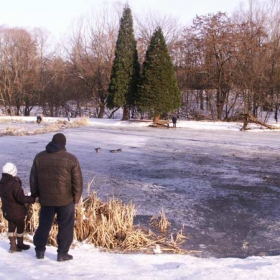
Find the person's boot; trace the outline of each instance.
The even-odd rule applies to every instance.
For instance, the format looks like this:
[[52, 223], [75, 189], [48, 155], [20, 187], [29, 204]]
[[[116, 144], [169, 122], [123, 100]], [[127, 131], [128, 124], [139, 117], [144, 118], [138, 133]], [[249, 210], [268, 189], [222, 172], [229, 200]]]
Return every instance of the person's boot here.
[[44, 251], [39, 251], [35, 250], [36, 254], [36, 258], [39, 259], [44, 259]]
[[17, 247], [16, 243], [16, 239], [15, 236], [9, 236], [10, 243], [10, 247], [9, 252], [12, 253], [16, 252], [20, 252], [22, 251], [21, 249]]
[[28, 250], [30, 249], [30, 245], [24, 244], [23, 241], [23, 236], [17, 236], [17, 248], [24, 250]]
[[59, 262], [61, 262], [71, 260], [73, 259], [73, 256], [67, 253], [58, 253], [57, 260]]

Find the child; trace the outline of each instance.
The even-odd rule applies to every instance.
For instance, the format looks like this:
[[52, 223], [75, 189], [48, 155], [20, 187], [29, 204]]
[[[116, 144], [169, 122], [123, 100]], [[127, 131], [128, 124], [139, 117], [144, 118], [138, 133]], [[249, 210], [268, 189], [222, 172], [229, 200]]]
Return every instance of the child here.
[[17, 174], [17, 167], [12, 163], [8, 162], [3, 166], [2, 173], [2, 177], [0, 181], [0, 195], [2, 202], [2, 209], [4, 218], [8, 221], [8, 235], [10, 242], [10, 246], [9, 253], [18, 252], [23, 250], [27, 250], [31, 247], [23, 243], [23, 238], [25, 226], [25, 217], [27, 214], [27, 210], [24, 204], [27, 203], [31, 203], [31, 204], [35, 202], [35, 198], [31, 196], [26, 196], [22, 188], [22, 184], [20, 178], [16, 176]]

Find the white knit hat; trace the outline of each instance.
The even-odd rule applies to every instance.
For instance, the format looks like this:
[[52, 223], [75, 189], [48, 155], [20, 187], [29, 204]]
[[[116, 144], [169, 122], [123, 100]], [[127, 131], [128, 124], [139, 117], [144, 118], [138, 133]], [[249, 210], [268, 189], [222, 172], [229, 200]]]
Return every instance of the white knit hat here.
[[10, 162], [8, 162], [3, 166], [2, 171], [2, 173], [11, 174], [9, 175], [16, 176], [17, 174], [17, 169], [16, 165]]

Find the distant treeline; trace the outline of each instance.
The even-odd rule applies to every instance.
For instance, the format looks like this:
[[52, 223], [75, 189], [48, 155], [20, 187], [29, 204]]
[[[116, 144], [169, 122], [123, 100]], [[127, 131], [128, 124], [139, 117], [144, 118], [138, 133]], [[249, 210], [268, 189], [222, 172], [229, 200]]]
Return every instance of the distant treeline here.
[[269, 0], [263, 6], [251, 0], [248, 10], [240, 10], [230, 16], [221, 12], [195, 17], [191, 25], [183, 26], [176, 20], [170, 17], [148, 14], [141, 17], [134, 16], [134, 27], [130, 8], [126, 4], [121, 15], [118, 11], [103, 9], [97, 11], [75, 23], [73, 28], [60, 44], [52, 45], [50, 35], [47, 31], [36, 28], [32, 29], [0, 27], [0, 104], [7, 115], [30, 115], [32, 108], [40, 106], [42, 112], [50, 116], [56, 116], [62, 112], [70, 111], [78, 115], [82, 107], [86, 107], [88, 103], [93, 110], [92, 115], [102, 118], [106, 115], [111, 118], [119, 107], [124, 113], [123, 118], [165, 118], [175, 113], [184, 118], [210, 118], [214, 120], [237, 120], [241, 114], [250, 114], [257, 118], [262, 113], [272, 114], [277, 122], [280, 99], [280, 8], [278, 1]]

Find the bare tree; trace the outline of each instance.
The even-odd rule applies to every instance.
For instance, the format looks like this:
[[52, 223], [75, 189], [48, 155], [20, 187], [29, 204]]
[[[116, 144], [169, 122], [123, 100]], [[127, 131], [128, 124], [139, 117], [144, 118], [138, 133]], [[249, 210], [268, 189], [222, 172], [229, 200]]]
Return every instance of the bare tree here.
[[244, 103], [244, 114], [253, 114], [256, 118], [259, 112], [264, 108], [265, 103], [267, 103], [268, 75], [269, 69], [269, 59], [271, 48], [268, 37], [268, 33], [265, 26], [267, 24], [265, 7], [259, 4], [257, 1], [249, 0], [249, 9], [246, 11], [241, 11], [233, 16], [234, 21], [239, 25], [239, 35], [237, 40], [238, 56], [236, 56], [235, 83], [242, 93], [242, 99]]
[[[228, 99], [232, 84], [231, 78], [232, 76], [233, 58], [235, 51], [235, 32], [236, 28], [235, 25], [225, 13], [219, 13], [212, 15], [212, 14], [205, 16], [198, 16], [195, 18], [191, 27], [191, 31], [197, 52], [195, 57], [199, 60], [195, 63], [200, 66], [199, 73], [206, 73], [203, 76], [195, 74], [195, 79], [198, 80], [204, 79], [203, 82], [207, 84], [207, 88], [215, 91], [215, 98], [212, 97], [212, 94], [208, 95], [208, 98], [211, 98], [216, 105], [216, 117], [221, 120], [223, 117], [223, 111]], [[227, 109], [224, 117], [227, 118], [228, 114]]]
[[76, 25], [68, 41], [68, 57], [73, 65], [71, 74], [84, 82], [91, 92], [92, 101], [98, 109], [98, 117], [102, 118], [105, 113], [106, 104], [108, 93], [108, 87], [110, 80], [110, 73], [114, 57], [114, 51], [118, 27], [118, 14], [115, 12], [102, 9], [97, 11], [88, 18], [81, 19]]
[[15, 106], [17, 116], [20, 112], [21, 106], [25, 106], [24, 114], [29, 115], [30, 110], [28, 109], [31, 101], [34, 97], [34, 91], [36, 91], [37, 77], [36, 69], [37, 59], [37, 47], [36, 42], [28, 31], [23, 29], [16, 28], [12, 29], [2, 29], [0, 35], [1, 42], [0, 47], [1, 56], [0, 60], [1, 70], [0, 85], [1, 99], [5, 100], [4, 105], [9, 107], [10, 112], [13, 113], [13, 106]]
[[268, 107], [267, 109], [272, 111], [274, 108], [274, 117], [277, 122], [278, 120], [278, 114], [280, 103], [280, 0], [269, 0], [268, 3], [267, 10], [265, 14], [267, 21], [266, 28], [269, 40], [270, 45], [269, 58], [269, 63], [267, 75], [268, 77], [268, 86], [269, 90], [266, 99], [266, 103]]

